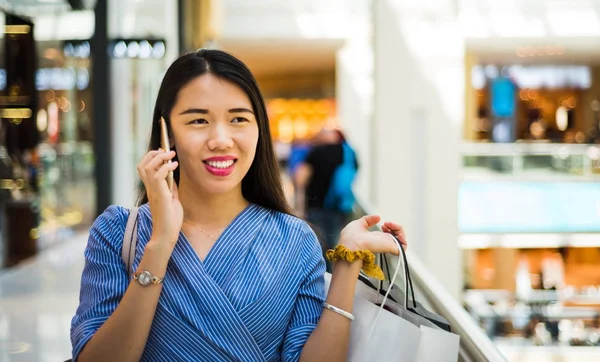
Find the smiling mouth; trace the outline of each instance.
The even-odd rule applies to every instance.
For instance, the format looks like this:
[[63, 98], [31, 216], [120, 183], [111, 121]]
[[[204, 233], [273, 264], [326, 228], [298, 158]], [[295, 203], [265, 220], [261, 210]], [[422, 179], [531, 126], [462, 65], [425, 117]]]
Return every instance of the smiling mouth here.
[[237, 159], [233, 160], [221, 161], [203, 161], [203, 162], [211, 167], [219, 169], [226, 169], [232, 167], [237, 161]]

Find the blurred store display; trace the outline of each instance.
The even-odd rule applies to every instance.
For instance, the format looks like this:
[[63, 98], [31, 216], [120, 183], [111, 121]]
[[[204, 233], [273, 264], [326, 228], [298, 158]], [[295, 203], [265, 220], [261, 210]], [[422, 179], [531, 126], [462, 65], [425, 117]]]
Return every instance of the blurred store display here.
[[91, 120], [91, 66], [90, 45], [88, 40], [58, 41], [54, 40], [38, 41], [34, 40], [35, 26], [25, 18], [2, 12], [0, 14], [6, 23], [0, 67], [0, 115], [2, 119], [2, 130], [0, 140], [1, 160], [6, 171], [2, 178], [2, 188], [8, 190], [0, 203], [2, 220], [0, 227], [2, 231], [0, 255], [0, 267], [11, 266], [70, 235], [69, 231], [82, 225], [89, 224], [93, 218], [94, 198], [94, 186]]
[[[518, 140], [525, 141], [564, 143], [596, 143], [598, 136], [598, 101], [595, 87], [598, 81], [596, 68], [591, 66], [573, 65], [553, 65], [545, 64], [523, 65], [519, 64], [503, 66], [492, 64], [474, 66], [471, 70], [469, 87], [474, 91], [477, 116], [468, 131], [468, 140], [502, 143], [511, 143]], [[560, 52], [550, 45], [547, 51]]]
[[340, 126], [336, 117], [336, 104], [334, 99], [329, 98], [327, 99], [271, 99], [267, 100], [267, 105], [273, 138], [278, 142], [289, 143], [307, 142], [317, 134], [323, 127], [335, 128]]
[[5, 23], [2, 39], [2, 56], [0, 68], [4, 69], [0, 91], [0, 138], [1, 160], [4, 169], [1, 184], [4, 194], [0, 201], [0, 267], [13, 265], [37, 252], [37, 226], [39, 222], [38, 173], [39, 160], [36, 149], [39, 139], [39, 133], [37, 129], [35, 113], [38, 103], [34, 77], [37, 66], [36, 56], [37, 52], [33, 35], [34, 25], [29, 19], [11, 14], [0, 13]]
[[474, 109], [467, 110], [475, 118], [466, 122], [465, 139], [461, 149], [463, 171], [458, 193], [459, 248], [463, 249], [465, 285], [464, 304], [481, 326], [511, 360], [533, 360], [534, 354], [526, 357], [527, 347], [555, 348], [551, 350], [540, 350], [535, 356], [570, 356], [576, 352], [564, 348], [600, 347], [600, 144], [600, 104], [597, 91], [599, 81], [597, 67], [584, 65], [550, 64], [548, 57], [563, 54], [565, 50], [559, 46], [517, 48], [517, 56], [525, 58], [541, 53], [545, 62], [521, 64], [478, 64], [471, 69], [470, 78]]

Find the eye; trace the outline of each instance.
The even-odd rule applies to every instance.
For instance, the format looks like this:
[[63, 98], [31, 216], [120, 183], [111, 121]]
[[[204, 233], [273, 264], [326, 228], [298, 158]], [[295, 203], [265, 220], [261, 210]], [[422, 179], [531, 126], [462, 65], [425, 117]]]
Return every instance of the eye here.
[[206, 124], [208, 123], [207, 120], [203, 119], [195, 119], [187, 123], [190, 124]]
[[234, 123], [240, 123], [249, 122], [249, 120], [243, 117], [237, 117], [233, 118], [231, 122]]

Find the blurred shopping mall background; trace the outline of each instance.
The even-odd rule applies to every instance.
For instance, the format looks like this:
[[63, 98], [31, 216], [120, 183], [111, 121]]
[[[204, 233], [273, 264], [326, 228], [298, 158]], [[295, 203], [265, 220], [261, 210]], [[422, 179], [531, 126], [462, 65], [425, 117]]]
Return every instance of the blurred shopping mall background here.
[[[0, 0], [0, 361], [27, 361], [28, 351], [37, 350], [38, 361], [67, 359], [69, 320], [75, 307], [86, 229], [109, 204], [132, 205], [136, 178], [135, 165], [146, 150], [154, 99], [164, 71], [180, 53], [203, 47], [222, 48], [240, 57], [254, 72], [267, 100], [273, 136], [289, 195], [295, 191], [289, 173], [289, 156], [304, 148], [323, 127], [342, 129], [357, 152], [361, 168], [355, 189], [364, 208], [405, 225], [413, 252], [466, 310], [509, 361], [600, 361], [600, 0], [39, 0]], [[48, 299], [36, 301], [38, 320], [24, 322], [24, 304], [41, 295]], [[39, 334], [39, 344], [21, 342], [20, 333]], [[16, 280], [28, 276], [42, 279], [35, 283]], [[55, 315], [49, 305], [61, 308]]]

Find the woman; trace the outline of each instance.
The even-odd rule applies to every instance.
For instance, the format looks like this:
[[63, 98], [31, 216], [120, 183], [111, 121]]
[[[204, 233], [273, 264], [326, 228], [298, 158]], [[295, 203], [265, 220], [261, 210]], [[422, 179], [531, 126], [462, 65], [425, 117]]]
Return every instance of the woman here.
[[[149, 151], [138, 165], [138, 172], [143, 183], [138, 223], [138, 240], [134, 269], [138, 277], [143, 271], [165, 282], [143, 286], [139, 279], [130, 281], [120, 257], [128, 209], [111, 205], [91, 227], [81, 288], [80, 305], [73, 320], [71, 333], [74, 361], [173, 361], [186, 360], [219, 361], [341, 361], [346, 359], [350, 320], [339, 313], [322, 307], [332, 305], [343, 311], [351, 311], [355, 285], [362, 261], [337, 263], [325, 305], [324, 276], [325, 267], [318, 240], [304, 221], [290, 215], [284, 197], [272, 144], [264, 102], [255, 80], [245, 65], [233, 56], [217, 50], [201, 50], [178, 58], [165, 74], [156, 103]], [[378, 216], [369, 216], [351, 223], [342, 231], [340, 243], [351, 250], [367, 249], [376, 252], [393, 252], [395, 248], [392, 238], [380, 232], [368, 232], [367, 228], [379, 221]], [[168, 153], [158, 150], [160, 142], [159, 117], [167, 119], [173, 151]], [[403, 238], [401, 226], [387, 222], [383, 230]], [[174, 171], [175, 186], [171, 194], [165, 179], [169, 171]]]

